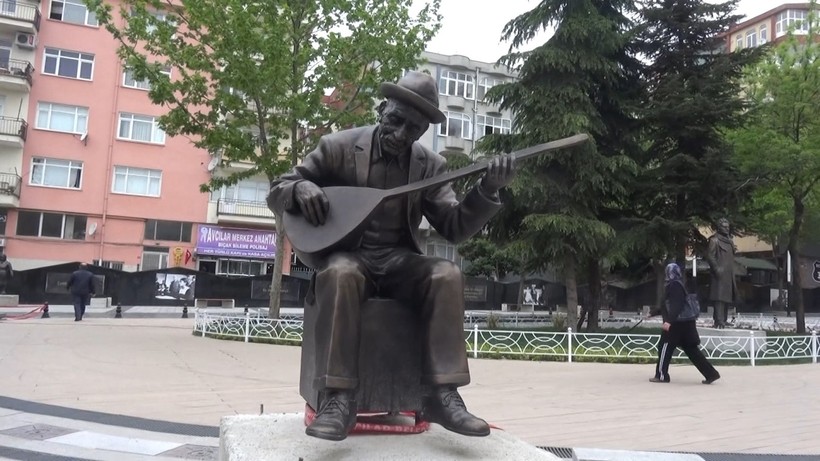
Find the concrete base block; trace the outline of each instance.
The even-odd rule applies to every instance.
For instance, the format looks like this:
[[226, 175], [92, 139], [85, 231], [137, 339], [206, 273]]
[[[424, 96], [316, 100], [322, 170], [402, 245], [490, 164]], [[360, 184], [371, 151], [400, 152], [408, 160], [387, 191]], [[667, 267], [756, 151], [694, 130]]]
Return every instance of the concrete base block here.
[[559, 461], [558, 457], [544, 450], [532, 446], [501, 430], [494, 429], [488, 437], [468, 437], [453, 433], [435, 424], [431, 424], [430, 429], [422, 434], [384, 435], [353, 434], [343, 441], [336, 442], [310, 437], [305, 434], [304, 414], [241, 415], [224, 417], [221, 422], [220, 435], [219, 461], [279, 461], [312, 460], [357, 461], [378, 460], [391, 461], [412, 460], [439, 461], [450, 460], [495, 461], [505, 459], [524, 461]]
[[100, 308], [107, 308], [111, 307], [112, 298], [108, 297], [94, 297], [90, 298], [89, 307]]
[[[701, 339], [701, 343], [704, 348], [708, 350], [714, 350], [721, 354], [729, 355], [741, 353], [747, 354], [751, 352], [752, 342], [753, 341], [755, 351], [765, 350], [766, 346], [766, 331], [757, 330], [735, 329], [721, 329], [698, 327], [698, 332]], [[711, 336], [711, 340], [706, 338]]]
[[0, 295], [0, 307], [19, 306], [19, 296], [15, 294], [15, 295], [8, 294]]

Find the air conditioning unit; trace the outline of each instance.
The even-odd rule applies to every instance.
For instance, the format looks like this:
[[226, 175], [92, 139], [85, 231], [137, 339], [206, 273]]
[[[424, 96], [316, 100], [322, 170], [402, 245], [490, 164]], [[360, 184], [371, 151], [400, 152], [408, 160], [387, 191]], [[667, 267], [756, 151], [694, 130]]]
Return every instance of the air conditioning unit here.
[[35, 48], [36, 42], [36, 37], [34, 34], [19, 32], [16, 35], [15, 43], [18, 47], [31, 49]]
[[6, 244], [5, 238], [0, 238], [0, 247], [5, 247], [5, 242]]

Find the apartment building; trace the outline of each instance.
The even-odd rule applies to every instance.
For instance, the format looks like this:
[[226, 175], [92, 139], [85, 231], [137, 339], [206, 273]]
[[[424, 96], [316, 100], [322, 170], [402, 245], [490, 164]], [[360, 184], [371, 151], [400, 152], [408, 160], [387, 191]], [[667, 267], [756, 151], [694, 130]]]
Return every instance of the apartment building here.
[[[476, 142], [486, 135], [493, 133], [510, 133], [513, 122], [513, 114], [483, 100], [486, 93], [495, 85], [515, 80], [516, 76], [505, 68], [491, 63], [476, 61], [464, 56], [456, 55], [445, 55], [426, 51], [421, 54], [425, 61], [418, 69], [435, 77], [438, 81], [439, 95], [439, 107], [447, 117], [446, 122], [431, 126], [419, 142], [434, 152], [444, 154], [461, 153], [474, 158], [478, 156], [473, 151]], [[459, 264], [463, 262], [457, 251], [456, 246], [437, 235], [425, 220], [422, 224], [425, 236], [425, 253], [449, 259]]]
[[209, 153], [196, 148], [184, 137], [168, 138], [156, 122], [163, 109], [148, 101], [148, 82], [136, 81], [116, 55], [116, 43], [81, 0], [49, 0], [34, 2], [5, 0], [0, 11], [0, 205], [0, 243], [16, 270], [80, 260], [122, 270], [146, 270], [178, 266], [224, 274], [251, 275], [267, 273], [273, 261], [275, 235], [273, 217], [263, 202], [268, 187], [266, 180], [247, 180], [209, 195], [200, 192], [199, 187], [213, 175], [227, 172]]
[[756, 47], [771, 42], [779, 42], [785, 39], [787, 33], [791, 27], [795, 28], [794, 32], [798, 35], [808, 35], [808, 16], [810, 4], [806, 2], [800, 3], [788, 3], [782, 4], [766, 12], [751, 18], [735, 25], [722, 35], [726, 41], [725, 48], [731, 52], [741, 48]]

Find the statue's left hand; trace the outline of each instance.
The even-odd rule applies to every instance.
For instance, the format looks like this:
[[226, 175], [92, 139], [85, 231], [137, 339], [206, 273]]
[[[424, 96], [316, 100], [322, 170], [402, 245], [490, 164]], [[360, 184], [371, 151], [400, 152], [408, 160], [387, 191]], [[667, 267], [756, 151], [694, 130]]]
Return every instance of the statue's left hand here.
[[514, 162], [514, 156], [507, 154], [495, 157], [488, 165], [486, 172], [481, 182], [481, 186], [487, 193], [495, 193], [500, 189], [509, 185], [514, 179], [516, 175], [516, 170]]

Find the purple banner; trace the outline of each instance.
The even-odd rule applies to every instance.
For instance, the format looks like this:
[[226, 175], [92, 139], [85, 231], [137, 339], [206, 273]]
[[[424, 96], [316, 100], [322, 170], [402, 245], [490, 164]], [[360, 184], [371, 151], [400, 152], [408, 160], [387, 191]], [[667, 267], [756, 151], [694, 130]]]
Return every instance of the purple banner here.
[[274, 259], [276, 249], [275, 244], [275, 231], [270, 231], [230, 228], [225, 228], [214, 226], [200, 225], [197, 239], [196, 252], [200, 255], [206, 255], [251, 258]]

